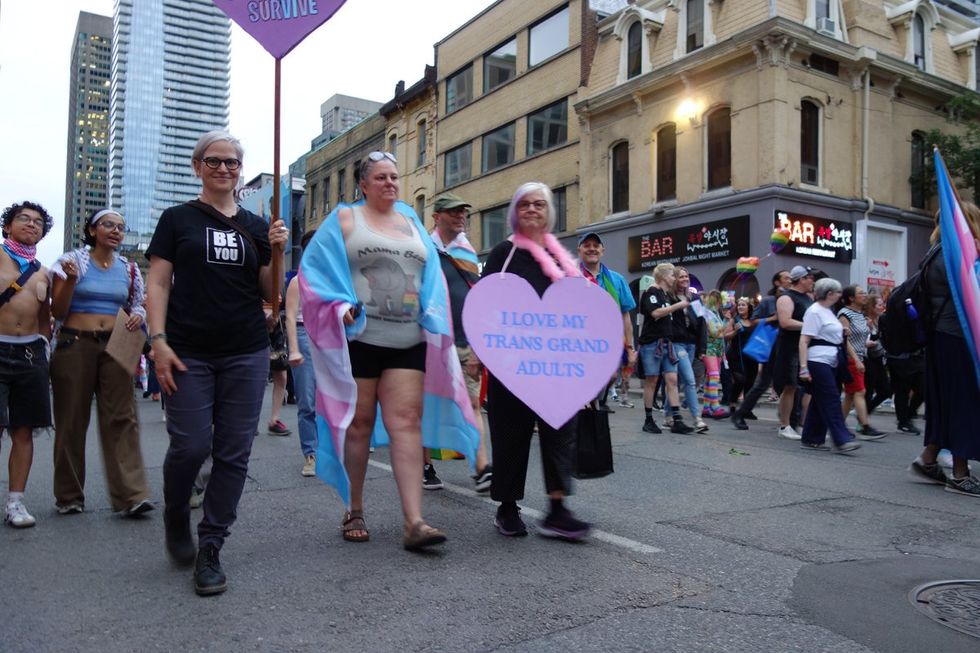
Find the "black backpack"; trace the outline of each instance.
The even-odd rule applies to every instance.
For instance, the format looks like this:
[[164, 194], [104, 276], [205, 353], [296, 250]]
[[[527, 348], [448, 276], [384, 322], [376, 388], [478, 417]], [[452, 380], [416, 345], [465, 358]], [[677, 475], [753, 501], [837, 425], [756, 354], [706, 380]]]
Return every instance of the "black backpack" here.
[[926, 289], [926, 275], [929, 266], [941, 249], [938, 245], [930, 249], [919, 264], [918, 269], [902, 283], [893, 289], [886, 303], [886, 311], [879, 319], [880, 338], [886, 352], [892, 355], [904, 355], [913, 354], [921, 350], [926, 344], [927, 335], [931, 330], [933, 318], [931, 302]]

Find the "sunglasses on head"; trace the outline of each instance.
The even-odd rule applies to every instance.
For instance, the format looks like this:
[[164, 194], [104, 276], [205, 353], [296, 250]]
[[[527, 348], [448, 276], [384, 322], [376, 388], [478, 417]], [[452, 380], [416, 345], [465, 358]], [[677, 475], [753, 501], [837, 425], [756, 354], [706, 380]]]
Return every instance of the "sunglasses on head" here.
[[394, 155], [388, 152], [375, 151], [368, 154], [368, 159], [373, 162], [378, 162], [387, 159], [393, 163], [397, 165], [397, 161]]

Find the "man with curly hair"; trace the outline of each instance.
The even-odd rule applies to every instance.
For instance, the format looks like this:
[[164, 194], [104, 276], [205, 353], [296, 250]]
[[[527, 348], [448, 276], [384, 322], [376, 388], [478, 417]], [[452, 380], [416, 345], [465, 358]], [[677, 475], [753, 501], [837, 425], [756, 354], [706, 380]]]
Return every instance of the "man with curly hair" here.
[[24, 506], [23, 497], [33, 457], [32, 429], [51, 426], [50, 398], [48, 384], [48, 340], [50, 335], [48, 271], [36, 261], [36, 245], [52, 227], [52, 219], [43, 207], [30, 201], [8, 206], [2, 214], [3, 251], [0, 255], [0, 431], [5, 429], [11, 436], [12, 444], [9, 460], [9, 494], [6, 502], [4, 522], [14, 528], [34, 527], [35, 519]]

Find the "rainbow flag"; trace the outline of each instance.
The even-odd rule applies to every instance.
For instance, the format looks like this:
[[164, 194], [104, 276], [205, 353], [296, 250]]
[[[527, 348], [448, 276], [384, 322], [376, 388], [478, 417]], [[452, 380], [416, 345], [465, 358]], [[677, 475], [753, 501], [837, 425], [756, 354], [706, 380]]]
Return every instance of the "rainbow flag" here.
[[[325, 482], [335, 488], [346, 505], [350, 506], [350, 482], [344, 466], [344, 446], [347, 429], [353, 419], [358, 390], [352, 375], [347, 340], [362, 332], [367, 322], [363, 311], [352, 326], [344, 326], [343, 315], [357, 302], [338, 216], [338, 205], [325, 220], [304, 252], [298, 275], [298, 281], [306, 330], [310, 340], [316, 383], [317, 443], [316, 474]], [[427, 346], [422, 422], [423, 446], [433, 449], [448, 449], [465, 453], [474, 472], [479, 434], [453, 340], [447, 288], [435, 247], [429, 238], [423, 238], [427, 249], [427, 258], [419, 284], [420, 320]], [[388, 444], [389, 438], [379, 415], [371, 441], [378, 446]], [[420, 234], [425, 231], [410, 206], [400, 200], [394, 208], [413, 221]]]
[[980, 283], [978, 254], [975, 240], [961, 208], [958, 195], [949, 178], [949, 174], [938, 148], [934, 148], [934, 157], [940, 208], [939, 222], [943, 255], [952, 296], [969, 350], [972, 356], [978, 384], [980, 384], [980, 306]]

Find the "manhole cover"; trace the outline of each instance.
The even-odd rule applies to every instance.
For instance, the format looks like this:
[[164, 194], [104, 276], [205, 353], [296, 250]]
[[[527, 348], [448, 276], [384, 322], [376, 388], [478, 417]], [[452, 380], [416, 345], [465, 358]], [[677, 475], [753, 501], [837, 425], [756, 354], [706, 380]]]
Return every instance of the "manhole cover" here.
[[951, 580], [928, 583], [910, 591], [909, 597], [916, 609], [941, 624], [973, 637], [980, 638], [980, 580]]

